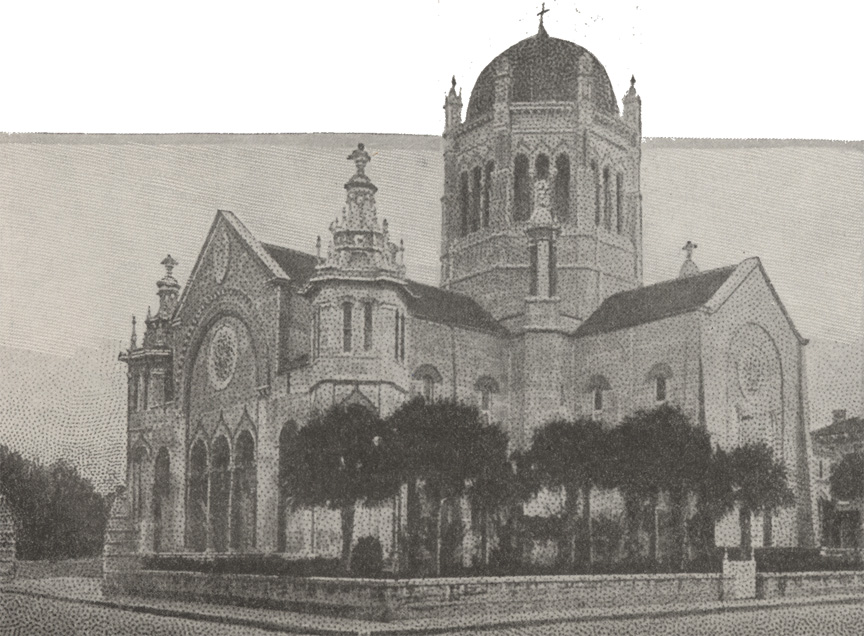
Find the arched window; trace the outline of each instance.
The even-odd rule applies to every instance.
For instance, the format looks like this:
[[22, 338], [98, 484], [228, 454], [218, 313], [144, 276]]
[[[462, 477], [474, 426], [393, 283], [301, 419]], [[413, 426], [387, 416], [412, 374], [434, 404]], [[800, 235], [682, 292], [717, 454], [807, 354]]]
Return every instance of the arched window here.
[[529, 172], [529, 161], [526, 155], [518, 154], [515, 159], [514, 170], [514, 221], [524, 221], [529, 219], [531, 214], [532, 196], [532, 191]]
[[595, 197], [594, 211], [595, 209], [595, 225], [598, 226], [601, 224], [601, 187], [598, 164], [593, 160], [591, 163], [592, 179], [594, 185]]
[[173, 367], [170, 361], [165, 370], [164, 379], [164, 401], [167, 403], [174, 401], [174, 390]]
[[320, 356], [321, 344], [321, 307], [316, 305], [313, 310], [312, 333], [312, 360], [316, 359]]
[[147, 456], [147, 450], [142, 447], [138, 447], [132, 450], [129, 474], [131, 497], [132, 518], [137, 522], [143, 518], [144, 506], [144, 473]]
[[442, 382], [442, 377], [439, 371], [433, 365], [424, 364], [417, 368], [413, 374], [413, 378], [419, 382], [420, 393], [428, 403], [435, 400], [438, 392], [436, 387]]
[[537, 296], [539, 284], [538, 277], [539, 267], [538, 258], [538, 246], [535, 242], [529, 243], [529, 296]]
[[607, 230], [611, 230], [612, 226], [612, 215], [610, 189], [610, 172], [608, 167], [604, 167], [602, 175], [603, 200], [604, 224]]
[[207, 546], [207, 537], [208, 533], [207, 520], [208, 480], [207, 452], [203, 441], [199, 439], [194, 443], [190, 452], [187, 503], [186, 546], [191, 551], [203, 552]]
[[470, 228], [471, 232], [479, 230], [481, 219], [482, 176], [482, 169], [478, 166], [472, 170], [471, 203]]
[[256, 506], [257, 500], [257, 482], [255, 452], [255, 443], [251, 433], [247, 430], [243, 430], [239, 435], [236, 443], [233, 482], [233, 491], [231, 502], [232, 529], [231, 534], [231, 548], [240, 551], [247, 551], [255, 547]]
[[479, 395], [479, 402], [480, 410], [487, 420], [490, 421], [493, 405], [494, 395], [499, 393], [499, 386], [496, 380], [489, 376], [483, 376], [475, 382], [475, 389]]
[[606, 399], [607, 393], [611, 391], [611, 386], [607, 379], [601, 375], [594, 375], [588, 381], [585, 386], [586, 393], [590, 396], [591, 410], [593, 419], [600, 419], [604, 416], [604, 412], [608, 412], [609, 408], [608, 400]]
[[548, 156], [544, 154], [539, 154], [535, 160], [535, 178], [538, 179], [548, 180], [549, 176], [549, 170], [550, 164]]
[[349, 352], [352, 350], [353, 320], [353, 304], [349, 301], [347, 301], [342, 304], [343, 322], [343, 352]]
[[554, 218], [561, 222], [565, 222], [569, 219], [570, 207], [570, 162], [567, 154], [560, 154], [556, 160], [556, 171], [553, 196], [553, 210]]
[[368, 351], [372, 349], [373, 337], [373, 303], [367, 300], [364, 304], [364, 350]]
[[153, 552], [162, 552], [168, 545], [168, 538], [170, 531], [172, 510], [170, 496], [170, 457], [167, 449], [163, 446], [157, 453], [154, 468], [153, 493]]
[[484, 228], [489, 227], [490, 222], [491, 210], [492, 178], [495, 166], [493, 161], [486, 163], [485, 172], [483, 202], [482, 225]]
[[652, 388], [653, 396], [655, 404], [660, 404], [666, 402], [669, 396], [669, 379], [673, 376], [671, 368], [668, 364], [662, 362], [653, 365], [646, 375], [646, 381]]
[[225, 436], [220, 435], [214, 442], [211, 450], [210, 465], [210, 503], [209, 508], [212, 537], [212, 547], [217, 552], [226, 552], [229, 545], [230, 491], [231, 477], [230, 470], [231, 466], [229, 445]]
[[399, 310], [395, 310], [394, 337], [394, 357], [397, 361], [404, 362], [405, 358], [405, 314]]
[[619, 172], [616, 176], [615, 210], [616, 216], [616, 229], [619, 234], [623, 232], [623, 176]]
[[469, 230], [470, 198], [469, 200], [469, 184], [468, 173], [463, 171], [460, 176], [460, 191], [459, 195], [460, 217], [460, 235], [464, 237], [468, 234]]

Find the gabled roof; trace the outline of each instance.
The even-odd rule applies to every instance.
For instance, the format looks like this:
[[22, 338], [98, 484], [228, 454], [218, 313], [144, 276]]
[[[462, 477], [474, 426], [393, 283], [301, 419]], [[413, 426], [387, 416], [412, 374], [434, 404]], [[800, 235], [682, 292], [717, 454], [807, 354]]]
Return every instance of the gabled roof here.
[[314, 274], [317, 261], [316, 257], [310, 254], [292, 249], [274, 245], [262, 243], [263, 248], [281, 268], [293, 282], [300, 286], [304, 286]]
[[577, 329], [574, 335], [580, 337], [615, 331], [689, 312], [697, 309], [707, 303], [738, 266], [727, 266], [684, 278], [678, 278], [647, 286], [617, 293], [605, 299], [598, 309]]
[[413, 315], [435, 322], [454, 325], [493, 332], [501, 332], [505, 329], [484, 309], [473, 299], [468, 296], [429, 285], [419, 283], [408, 280], [407, 284], [408, 298], [408, 307]]
[[198, 270], [202, 266], [203, 258], [215, 236], [216, 229], [221, 220], [236, 233], [240, 240], [252, 253], [274, 279], [287, 281], [289, 277], [276, 261], [264, 249], [261, 244], [232, 212], [218, 209], [209, 230], [203, 246], [190, 273], [189, 277], [181, 293], [174, 315], [178, 316], [185, 304], [188, 292], [197, 275]]
[[[407, 306], [413, 315], [435, 322], [495, 332], [503, 329], [492, 316], [471, 298], [467, 296], [428, 285], [406, 280]], [[281, 268], [290, 279], [299, 286], [304, 285], [314, 276], [317, 258], [313, 255], [287, 248], [270, 244], [262, 244], [263, 248]]]
[[851, 417], [831, 424], [811, 432], [811, 436], [821, 438], [831, 437], [837, 435], [864, 436], [864, 419], [857, 417]]

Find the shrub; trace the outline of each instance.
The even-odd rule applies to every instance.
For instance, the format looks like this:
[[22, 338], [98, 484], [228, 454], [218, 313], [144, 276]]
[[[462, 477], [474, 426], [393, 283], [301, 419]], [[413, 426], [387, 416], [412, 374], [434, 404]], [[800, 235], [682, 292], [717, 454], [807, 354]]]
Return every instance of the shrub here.
[[353, 551], [351, 569], [352, 573], [365, 578], [374, 578], [380, 576], [383, 568], [383, 552], [380, 542], [377, 537], [368, 536], [364, 536], [357, 541]]
[[141, 563], [144, 569], [153, 570], [195, 572], [218, 574], [253, 574], [298, 577], [338, 577], [343, 575], [338, 559], [317, 558], [292, 560], [279, 555], [230, 555], [223, 554], [198, 556], [180, 555], [155, 555], [144, 557]]

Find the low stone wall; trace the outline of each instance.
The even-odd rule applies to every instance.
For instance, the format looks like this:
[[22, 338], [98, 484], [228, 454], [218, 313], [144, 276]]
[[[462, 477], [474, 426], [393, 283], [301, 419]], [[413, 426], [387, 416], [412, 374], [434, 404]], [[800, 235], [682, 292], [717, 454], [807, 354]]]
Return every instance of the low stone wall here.
[[731, 579], [721, 574], [499, 577], [386, 580], [371, 579], [297, 578], [257, 575], [232, 575], [169, 571], [140, 570], [133, 572], [106, 572], [103, 587], [106, 593], [150, 596], [272, 608], [383, 621], [446, 616], [457, 610], [463, 615], [516, 613], [522, 611], [588, 607], [650, 605], [711, 602], [724, 599]]
[[764, 599], [791, 597], [807, 597], [846, 594], [864, 594], [864, 572], [860, 571], [822, 572], [776, 573], [757, 573], [756, 588], [757, 598]]

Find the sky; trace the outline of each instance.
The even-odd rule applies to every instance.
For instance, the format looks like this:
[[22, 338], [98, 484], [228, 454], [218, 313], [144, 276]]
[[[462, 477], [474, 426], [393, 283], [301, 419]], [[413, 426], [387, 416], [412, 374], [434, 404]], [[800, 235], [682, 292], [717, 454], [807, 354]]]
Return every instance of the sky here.
[[[0, 130], [11, 132], [370, 132], [440, 134], [443, 119], [440, 106], [453, 74], [467, 95], [481, 69], [506, 47], [536, 32], [540, 2], [446, 0], [376, 1], [199, 3], [155, 1], [145, 3], [37, 2], [6, 3], [0, 13], [6, 27], [0, 42], [0, 59], [4, 59]], [[864, 38], [860, 37], [864, 5], [833, 0], [805, 4], [732, 0], [718, 3], [576, 1], [548, 0], [545, 22], [549, 34], [583, 44], [603, 62], [619, 98], [634, 74], [642, 98], [645, 137], [864, 139], [864, 119], [859, 114], [864, 95], [858, 67], [864, 56]]]

